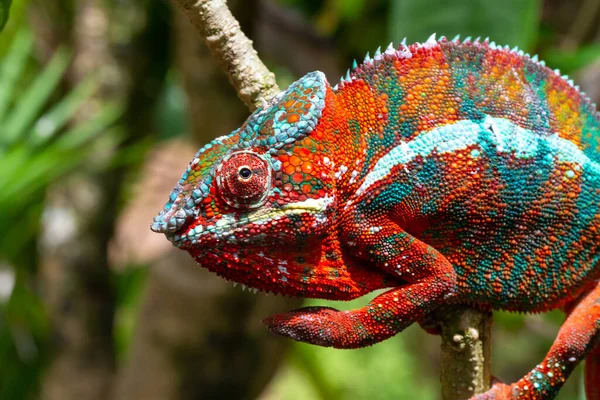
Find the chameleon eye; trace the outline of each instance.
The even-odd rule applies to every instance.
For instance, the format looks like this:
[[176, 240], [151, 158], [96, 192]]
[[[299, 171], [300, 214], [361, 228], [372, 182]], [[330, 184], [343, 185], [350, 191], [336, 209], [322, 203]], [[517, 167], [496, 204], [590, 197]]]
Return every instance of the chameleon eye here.
[[252, 174], [252, 170], [247, 166], [243, 166], [239, 168], [238, 173], [241, 178], [246, 180], [251, 178]]
[[240, 209], [261, 207], [271, 188], [271, 167], [267, 160], [260, 155], [256, 153], [248, 151], [240, 151], [230, 155], [223, 160], [217, 169], [216, 174], [216, 180], [219, 193], [222, 199], [229, 205]]

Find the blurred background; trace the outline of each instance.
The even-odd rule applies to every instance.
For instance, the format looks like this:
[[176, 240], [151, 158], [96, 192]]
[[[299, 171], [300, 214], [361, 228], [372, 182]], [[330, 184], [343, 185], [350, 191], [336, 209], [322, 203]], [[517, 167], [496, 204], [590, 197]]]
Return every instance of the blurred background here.
[[[11, 0], [0, 0], [0, 24], [9, 19], [0, 36], [0, 399], [98, 400], [103, 399], [259, 399], [263, 400], [346, 399], [437, 399], [439, 395], [439, 338], [428, 335], [415, 326], [392, 339], [370, 348], [350, 351], [323, 349], [272, 337], [259, 322], [265, 316], [300, 306], [302, 300], [250, 294], [201, 270], [185, 253], [175, 250], [163, 236], [151, 233], [148, 226], [199, 146], [238, 127], [249, 114], [185, 17], [166, 0]], [[365, 53], [407, 36], [409, 42], [423, 41], [433, 32], [451, 37], [457, 34], [484, 37], [537, 54], [551, 66], [571, 75], [596, 102], [600, 96], [600, 0], [230, 0], [228, 4], [283, 88], [306, 72], [319, 69], [334, 83], [355, 58], [361, 61]], [[564, 318], [558, 311], [541, 316], [496, 313], [493, 337], [493, 373], [504, 381], [515, 381], [541, 361]], [[558, 399], [584, 399], [580, 368], [563, 389]], [[367, 302], [365, 298], [332, 306], [348, 309]]]

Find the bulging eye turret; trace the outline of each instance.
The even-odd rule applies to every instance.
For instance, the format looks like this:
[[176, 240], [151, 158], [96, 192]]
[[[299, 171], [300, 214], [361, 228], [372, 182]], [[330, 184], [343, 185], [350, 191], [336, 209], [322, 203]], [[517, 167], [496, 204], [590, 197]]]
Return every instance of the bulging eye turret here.
[[223, 159], [216, 172], [216, 177], [219, 194], [224, 201], [229, 205], [238, 209], [248, 209], [260, 207], [263, 203], [270, 191], [272, 182], [271, 176], [273, 171], [268, 161], [262, 155], [249, 151], [239, 151], [232, 154]]

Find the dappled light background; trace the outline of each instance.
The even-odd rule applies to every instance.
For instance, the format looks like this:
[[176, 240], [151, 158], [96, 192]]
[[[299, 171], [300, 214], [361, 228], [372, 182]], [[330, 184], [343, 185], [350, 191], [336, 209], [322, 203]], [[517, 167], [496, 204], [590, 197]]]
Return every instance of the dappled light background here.
[[[0, 399], [259, 399], [263, 400], [346, 399], [439, 399], [439, 339], [414, 326], [391, 339], [369, 348], [350, 351], [318, 348], [272, 336], [261, 324], [262, 317], [301, 306], [303, 300], [249, 293], [202, 270], [187, 255], [173, 248], [163, 236], [152, 233], [148, 227], [198, 147], [238, 127], [249, 114], [187, 19], [167, 0], [12, 0], [8, 22], [0, 37], [0, 367]], [[424, 41], [431, 35], [484, 37], [535, 54], [574, 79], [596, 102], [600, 97], [600, 0], [229, 0], [228, 4], [282, 88], [308, 72], [321, 69], [333, 85], [353, 62], [389, 43]], [[559, 311], [542, 315], [494, 314], [492, 373], [503, 381], [516, 381], [543, 359], [564, 317]], [[581, 371], [577, 370], [557, 398], [584, 399]], [[311, 300], [303, 303], [349, 309], [361, 306], [373, 296], [346, 303]], [[8, 0], [0, 0], [0, 20], [4, 14]]]

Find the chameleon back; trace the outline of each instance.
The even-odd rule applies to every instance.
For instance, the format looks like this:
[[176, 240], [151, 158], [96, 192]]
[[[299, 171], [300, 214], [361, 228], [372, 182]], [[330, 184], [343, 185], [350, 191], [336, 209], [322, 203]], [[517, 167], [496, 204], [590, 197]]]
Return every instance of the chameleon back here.
[[[346, 76], [336, 88], [338, 110], [346, 110], [350, 135], [358, 135], [360, 139], [341, 141], [337, 164], [343, 166], [339, 185], [358, 210], [354, 215], [360, 215], [373, 207], [392, 210], [400, 227], [443, 253], [454, 264], [465, 300], [505, 309], [533, 310], [558, 306], [577, 296], [597, 273], [600, 184], [599, 121], [595, 106], [568, 80], [528, 55], [484, 41], [449, 41], [443, 38], [375, 54]], [[344, 155], [357, 153], [343, 146], [357, 147], [364, 148], [362, 161], [353, 172]]]

